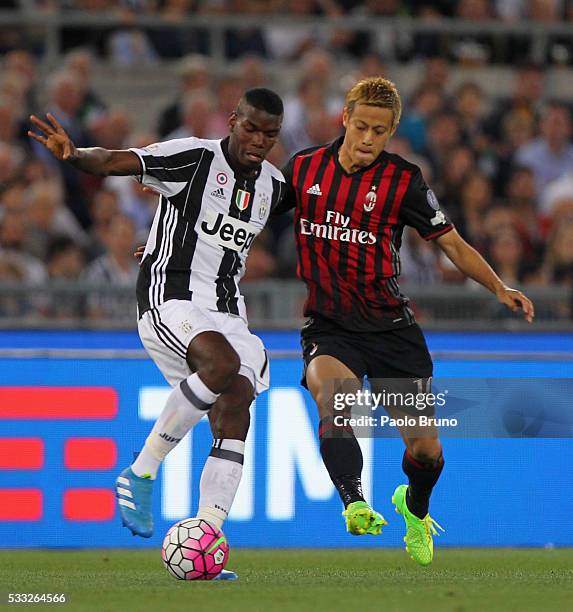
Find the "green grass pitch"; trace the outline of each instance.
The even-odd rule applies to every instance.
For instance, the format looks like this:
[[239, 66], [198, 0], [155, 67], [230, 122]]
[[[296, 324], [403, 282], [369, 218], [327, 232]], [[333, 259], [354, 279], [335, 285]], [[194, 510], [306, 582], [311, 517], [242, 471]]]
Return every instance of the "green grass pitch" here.
[[157, 550], [0, 551], [0, 609], [46, 609], [46, 604], [6, 605], [8, 593], [66, 593], [67, 604], [52, 604], [49, 609], [108, 612], [184, 611], [188, 612], [297, 611], [330, 611], [361, 612], [373, 610], [394, 611], [498, 611], [560, 610], [573, 609], [573, 549], [437, 549], [434, 563], [428, 568], [419, 567], [401, 550], [232, 550], [228, 567], [241, 574], [238, 582], [217, 583], [177, 581], [166, 573]]

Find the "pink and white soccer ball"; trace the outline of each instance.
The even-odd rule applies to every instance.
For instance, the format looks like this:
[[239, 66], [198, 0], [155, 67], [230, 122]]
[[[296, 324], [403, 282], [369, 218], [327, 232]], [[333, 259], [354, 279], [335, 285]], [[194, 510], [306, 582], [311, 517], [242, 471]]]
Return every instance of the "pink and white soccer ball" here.
[[203, 519], [189, 518], [177, 523], [170, 528], [164, 539], [161, 552], [163, 563], [171, 575], [180, 580], [211, 580], [221, 573], [227, 562], [229, 553], [229, 547], [225, 536], [221, 530]]

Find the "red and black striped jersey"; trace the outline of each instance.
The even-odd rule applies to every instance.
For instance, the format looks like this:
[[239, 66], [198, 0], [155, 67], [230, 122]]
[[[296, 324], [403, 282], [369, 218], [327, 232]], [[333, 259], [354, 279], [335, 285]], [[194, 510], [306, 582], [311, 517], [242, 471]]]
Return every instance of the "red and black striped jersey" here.
[[293, 156], [283, 171], [287, 185], [287, 194], [274, 213], [280, 213], [295, 207], [295, 230], [298, 255], [298, 273], [307, 285], [308, 293], [304, 316], [318, 315], [334, 320], [344, 327], [356, 331], [385, 330], [409, 325], [415, 321], [407, 298], [401, 294], [397, 279], [400, 273], [399, 252], [404, 225], [413, 226], [427, 241], [451, 231], [453, 226], [440, 208], [436, 197], [426, 184], [418, 167], [397, 155], [384, 152], [369, 166], [349, 175], [338, 162], [338, 152], [342, 138], [330, 144], [299, 152]]

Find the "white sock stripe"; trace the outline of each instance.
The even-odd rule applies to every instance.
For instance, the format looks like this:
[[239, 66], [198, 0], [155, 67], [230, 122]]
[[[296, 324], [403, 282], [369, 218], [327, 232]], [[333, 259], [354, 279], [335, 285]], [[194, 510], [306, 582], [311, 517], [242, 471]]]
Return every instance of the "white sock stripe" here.
[[209, 410], [211, 408], [211, 404], [204, 402], [198, 398], [189, 386], [186, 380], [183, 380], [180, 385], [181, 391], [187, 400], [196, 408], [203, 411]]
[[130, 486], [131, 483], [130, 483], [129, 479], [120, 476], [119, 478], [118, 476], [117, 482], [123, 484], [127, 486]]
[[130, 501], [120, 498], [118, 498], [118, 501], [119, 505], [128, 507], [129, 508], [135, 510], [136, 508], [134, 503]]
[[118, 486], [117, 488], [117, 492], [120, 494], [125, 496], [131, 498], [133, 497], [132, 492], [128, 489], [123, 488]]
[[216, 402], [220, 394], [212, 391], [201, 379], [197, 373], [194, 373], [187, 378], [186, 381], [188, 385], [199, 399], [207, 404], [212, 404]]
[[221, 440], [218, 448], [244, 454], [245, 442], [241, 440], [235, 439], [229, 439], [225, 438]]

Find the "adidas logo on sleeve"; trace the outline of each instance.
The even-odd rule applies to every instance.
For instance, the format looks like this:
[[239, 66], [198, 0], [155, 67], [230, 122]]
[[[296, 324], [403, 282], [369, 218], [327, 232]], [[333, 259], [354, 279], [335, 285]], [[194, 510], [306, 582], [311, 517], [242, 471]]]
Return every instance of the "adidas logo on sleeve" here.
[[222, 187], [219, 187], [211, 192], [211, 196], [221, 199], [225, 199], [225, 193]]
[[316, 184], [315, 184], [308, 189], [307, 189], [306, 193], [312, 195], [322, 196], [323, 195], [321, 191], [320, 186], [317, 182]]

